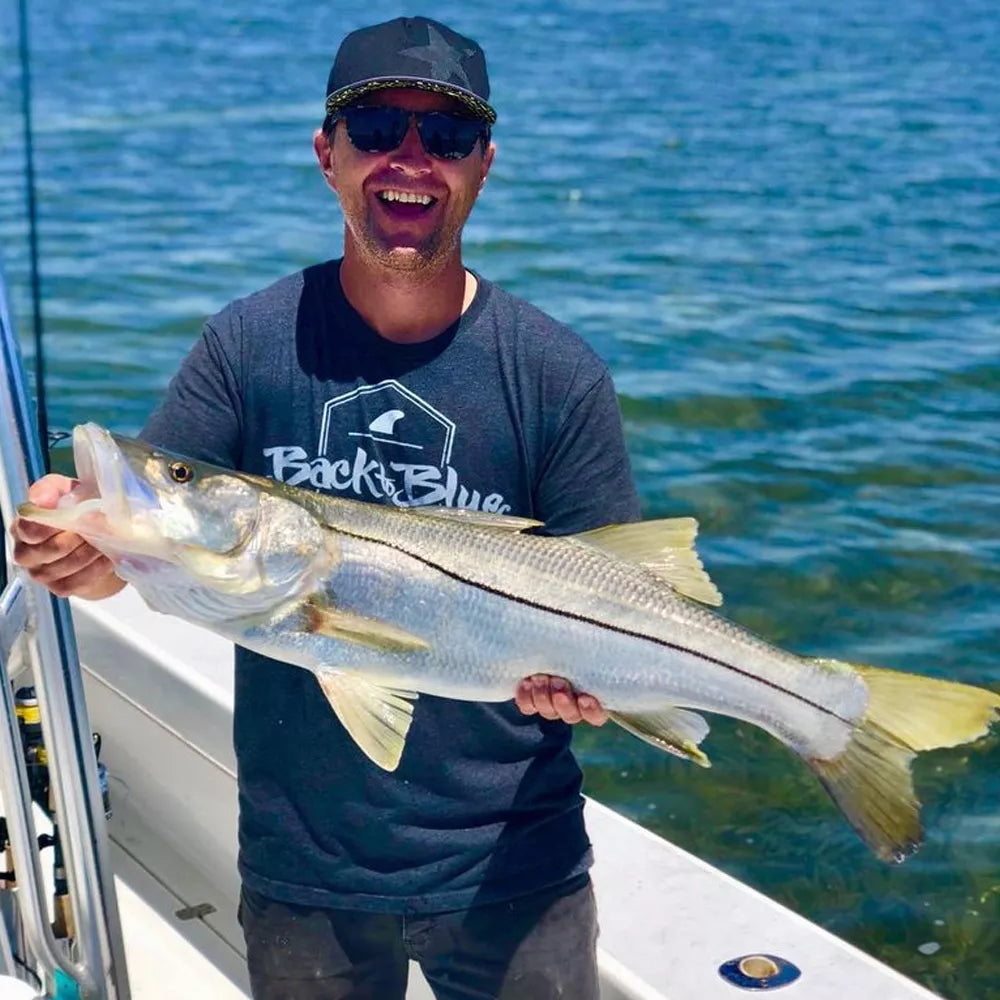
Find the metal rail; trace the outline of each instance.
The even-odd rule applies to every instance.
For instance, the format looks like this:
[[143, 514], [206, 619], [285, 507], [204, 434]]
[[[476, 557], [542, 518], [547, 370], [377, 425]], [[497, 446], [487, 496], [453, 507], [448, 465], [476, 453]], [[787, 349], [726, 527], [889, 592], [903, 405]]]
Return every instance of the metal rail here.
[[[26, 943], [51, 987], [58, 971], [75, 981], [82, 1000], [126, 1000], [130, 998], [119, 915], [109, 857], [107, 830], [69, 605], [23, 576], [12, 576], [0, 596], [0, 788], [17, 879], [17, 908]], [[56, 939], [49, 924], [31, 802], [8, 669], [11, 650], [18, 640], [26, 643], [34, 675], [55, 810], [68, 881], [75, 933], [68, 950]], [[5, 527], [10, 525], [30, 483], [44, 473], [42, 454], [29, 405], [20, 355], [7, 308], [5, 286], [0, 273], [0, 509]]]

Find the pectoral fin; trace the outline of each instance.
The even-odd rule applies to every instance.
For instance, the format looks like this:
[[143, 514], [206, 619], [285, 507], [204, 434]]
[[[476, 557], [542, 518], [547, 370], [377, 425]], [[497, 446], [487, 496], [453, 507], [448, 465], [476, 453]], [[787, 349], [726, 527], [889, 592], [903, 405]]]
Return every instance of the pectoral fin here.
[[428, 649], [429, 645], [424, 639], [392, 624], [339, 608], [319, 598], [314, 598], [301, 605], [301, 631], [322, 634], [334, 639], [362, 644], [384, 652], [408, 652]]
[[664, 580], [682, 594], [706, 604], [714, 606], [722, 605], [722, 596], [704, 569], [694, 547], [698, 526], [696, 519], [684, 517], [607, 526], [574, 535], [576, 540], [600, 549], [621, 559], [641, 564]]
[[377, 765], [387, 771], [395, 771], [400, 761], [413, 714], [413, 703], [419, 695], [415, 692], [391, 689], [372, 682], [354, 672], [323, 669], [316, 672], [317, 679], [334, 712], [361, 750]]
[[672, 707], [657, 712], [641, 713], [613, 712], [609, 713], [611, 719], [628, 731], [649, 743], [676, 756], [693, 761], [700, 766], [707, 768], [711, 766], [709, 759], [698, 745], [709, 731], [709, 725], [701, 715], [686, 709]]

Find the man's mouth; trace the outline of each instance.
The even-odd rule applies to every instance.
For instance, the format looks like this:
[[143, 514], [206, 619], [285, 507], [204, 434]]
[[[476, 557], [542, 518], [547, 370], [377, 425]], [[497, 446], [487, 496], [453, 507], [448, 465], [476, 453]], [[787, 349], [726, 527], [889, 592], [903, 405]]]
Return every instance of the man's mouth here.
[[391, 215], [402, 218], [410, 218], [417, 217], [428, 211], [437, 203], [437, 199], [429, 194], [393, 189], [387, 189], [376, 192], [376, 197], [381, 206]]

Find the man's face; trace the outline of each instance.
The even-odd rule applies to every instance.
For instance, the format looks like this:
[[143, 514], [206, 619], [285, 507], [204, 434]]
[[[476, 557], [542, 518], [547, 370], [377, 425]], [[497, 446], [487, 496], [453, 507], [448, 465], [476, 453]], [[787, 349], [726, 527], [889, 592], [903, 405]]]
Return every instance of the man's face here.
[[[364, 152], [353, 147], [343, 121], [337, 123], [331, 136], [317, 131], [313, 144], [327, 183], [338, 194], [346, 222], [348, 246], [373, 263], [404, 270], [439, 269], [458, 252], [462, 228], [481, 189], [494, 155], [492, 143], [484, 153], [481, 142], [463, 159], [440, 159], [426, 153], [412, 119], [402, 143], [395, 149], [385, 153]], [[450, 97], [412, 89], [385, 89], [366, 96], [363, 103], [369, 106], [386, 105], [413, 111], [463, 112], [461, 104]], [[417, 195], [430, 204], [400, 199]]]

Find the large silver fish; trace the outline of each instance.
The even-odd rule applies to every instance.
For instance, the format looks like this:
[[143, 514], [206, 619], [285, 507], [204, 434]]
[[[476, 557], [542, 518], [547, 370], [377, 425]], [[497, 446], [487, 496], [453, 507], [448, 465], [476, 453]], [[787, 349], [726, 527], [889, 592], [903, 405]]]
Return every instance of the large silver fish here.
[[985, 734], [1000, 710], [1000, 695], [966, 685], [784, 652], [707, 609], [722, 602], [692, 548], [696, 522], [682, 518], [603, 528], [560, 539], [526, 532], [536, 521], [435, 507], [400, 509], [328, 496], [170, 455], [88, 424], [74, 429], [74, 454], [79, 483], [54, 511], [23, 504], [20, 516], [80, 533], [112, 559], [120, 576], [133, 584], [152, 607], [207, 627], [251, 649], [312, 671], [338, 717], [370, 760], [389, 771], [399, 765], [418, 692], [479, 702], [509, 700], [521, 678], [539, 671], [560, 676], [600, 699], [618, 724], [662, 748], [708, 766], [699, 744], [709, 728], [696, 709], [722, 713], [757, 725], [791, 747], [812, 768], [864, 840], [885, 860], [901, 860], [921, 842], [921, 825], [908, 766], [916, 752], [968, 742]]

